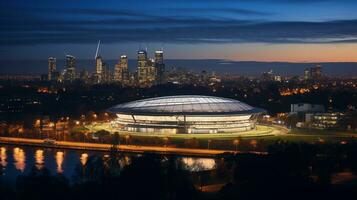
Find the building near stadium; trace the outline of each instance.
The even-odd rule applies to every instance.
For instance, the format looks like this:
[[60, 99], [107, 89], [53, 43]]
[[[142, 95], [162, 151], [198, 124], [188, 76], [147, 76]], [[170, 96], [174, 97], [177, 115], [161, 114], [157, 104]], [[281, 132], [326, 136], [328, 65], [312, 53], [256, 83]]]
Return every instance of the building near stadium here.
[[181, 134], [217, 133], [233, 133], [251, 130], [255, 128], [258, 115], [265, 111], [263, 109], [255, 108], [237, 100], [225, 98], [209, 96], [187, 95], [169, 96], [139, 100], [117, 105], [107, 111], [117, 114], [117, 119], [113, 121], [113, 125], [120, 130], [134, 132]]

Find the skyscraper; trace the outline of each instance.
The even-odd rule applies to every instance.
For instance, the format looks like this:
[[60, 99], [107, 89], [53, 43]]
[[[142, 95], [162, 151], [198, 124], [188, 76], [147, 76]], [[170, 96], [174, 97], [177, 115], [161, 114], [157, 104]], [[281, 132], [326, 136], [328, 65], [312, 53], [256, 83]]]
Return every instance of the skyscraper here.
[[83, 69], [78, 73], [78, 78], [85, 83], [88, 83], [89, 79], [89, 72], [87, 70]]
[[146, 72], [147, 70], [146, 74], [146, 78], [145, 76], [146, 83], [150, 84], [154, 84], [156, 80], [157, 70], [156, 72], [155, 61], [154, 59], [148, 59], [147, 63]]
[[321, 79], [322, 77], [322, 69], [321, 65], [316, 65], [316, 66], [311, 68], [310, 70], [310, 74], [312, 79]]
[[98, 74], [101, 74], [103, 70], [103, 62], [101, 56], [97, 56], [96, 59], [96, 68], [95, 72]]
[[143, 83], [146, 82], [147, 72], [147, 52], [144, 50], [139, 50], [138, 53], [138, 61], [137, 65], [138, 69], [138, 79], [139, 83]]
[[101, 83], [108, 83], [112, 81], [112, 74], [109, 67], [106, 63], [103, 63], [102, 66], [101, 78]]
[[99, 52], [100, 48], [100, 41], [99, 39], [95, 55], [95, 71], [93, 75], [94, 83], [101, 83], [105, 77], [104, 77], [105, 75], [103, 73], [104, 64]]
[[76, 78], [76, 58], [74, 56], [70, 55], [66, 55], [66, 61], [65, 68], [63, 73], [63, 77], [64, 81], [74, 81]]
[[103, 80], [103, 62], [101, 56], [97, 55], [95, 59], [96, 64], [95, 69], [95, 71], [93, 75], [95, 78], [95, 83], [101, 83]]
[[128, 61], [128, 60], [126, 55], [122, 55], [119, 60], [119, 63], [115, 65], [114, 76], [114, 81], [119, 82], [123, 84], [127, 84], [129, 81]]
[[70, 55], [66, 55], [66, 63], [65, 67], [66, 69], [69, 68], [75, 68], [76, 64], [76, 58], [74, 56]]
[[305, 69], [304, 72], [304, 80], [309, 80], [310, 78], [310, 76], [311, 74], [309, 69]]
[[48, 60], [48, 81], [54, 80], [53, 79], [53, 74], [56, 70], [56, 58], [52, 57], [49, 57]]
[[159, 84], [163, 84], [165, 81], [165, 66], [163, 58], [163, 51], [161, 50], [157, 50], [159, 51], [155, 51], [155, 63], [156, 73], [157, 83]]

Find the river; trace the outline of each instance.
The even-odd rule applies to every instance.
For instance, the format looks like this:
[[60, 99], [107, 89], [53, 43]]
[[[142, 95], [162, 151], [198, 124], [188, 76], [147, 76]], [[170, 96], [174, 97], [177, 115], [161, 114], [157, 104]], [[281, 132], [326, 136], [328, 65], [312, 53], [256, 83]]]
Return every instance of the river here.
[[[75, 150], [69, 150], [50, 148], [43, 148], [26, 146], [6, 145], [0, 145], [0, 165], [3, 169], [3, 178], [11, 183], [15, 183], [17, 176], [20, 175], [29, 173], [32, 167], [41, 168], [45, 167], [50, 170], [52, 174], [60, 173], [71, 179], [72, 176], [77, 165], [84, 165], [90, 156], [101, 156], [104, 158], [109, 156], [107, 151], [106, 152]], [[197, 171], [210, 170], [216, 168], [216, 160], [212, 158], [182, 157], [178, 157], [178, 161], [182, 162], [187, 169], [191, 171]], [[128, 164], [133, 156], [141, 156], [138, 154], [125, 154], [121, 164]]]

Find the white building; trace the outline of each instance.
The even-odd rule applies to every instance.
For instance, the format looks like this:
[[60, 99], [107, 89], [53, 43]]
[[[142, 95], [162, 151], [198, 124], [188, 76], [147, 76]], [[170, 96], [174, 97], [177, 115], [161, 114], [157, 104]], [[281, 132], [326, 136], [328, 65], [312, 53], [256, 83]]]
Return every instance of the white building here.
[[135, 101], [118, 105], [109, 109], [109, 111], [116, 114], [117, 118], [114, 123], [121, 130], [133, 132], [137, 132], [173, 134], [180, 133], [184, 134], [212, 133], [233, 133], [251, 130], [255, 128], [257, 116], [265, 111], [261, 109], [250, 106], [242, 102], [236, 100], [218, 97], [191, 95], [183, 95], [179, 96], [171, 96], [154, 98]]
[[298, 104], [291, 104], [291, 109], [290, 113], [292, 114], [301, 113], [312, 113], [321, 112], [321, 113], [325, 112], [325, 109], [323, 105], [316, 104], [300, 103]]

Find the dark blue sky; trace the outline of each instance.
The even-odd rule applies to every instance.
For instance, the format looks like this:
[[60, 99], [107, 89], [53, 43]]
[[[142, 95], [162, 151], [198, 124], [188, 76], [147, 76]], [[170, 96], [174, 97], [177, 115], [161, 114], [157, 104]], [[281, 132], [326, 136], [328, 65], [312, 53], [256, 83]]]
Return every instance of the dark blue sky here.
[[79, 58], [86, 59], [94, 57], [97, 40], [102, 40], [101, 54], [104, 58], [111, 59], [118, 58], [120, 54], [128, 54], [130, 58], [134, 58], [137, 48], [145, 46], [152, 50], [164, 47], [166, 58], [204, 59], [209, 58], [240, 60], [281, 61], [292, 61], [296, 62], [311, 61], [357, 61], [357, 11], [357, 1], [353, 0], [200, 0], [97, 0], [63, 0], [59, 1], [49, 0], [1, 0], [0, 7], [0, 59], [44, 59], [50, 56], [61, 58], [67, 53], [72, 54]]

